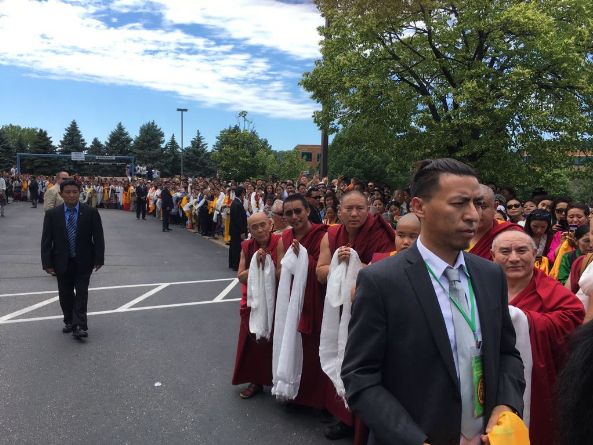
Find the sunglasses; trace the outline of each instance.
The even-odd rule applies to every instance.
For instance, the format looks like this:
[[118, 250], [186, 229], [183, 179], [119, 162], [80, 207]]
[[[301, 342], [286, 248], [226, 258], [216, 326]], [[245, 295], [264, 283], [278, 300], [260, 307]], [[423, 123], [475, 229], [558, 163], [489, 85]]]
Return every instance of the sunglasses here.
[[293, 216], [293, 214], [297, 216], [301, 215], [304, 211], [304, 208], [294, 208], [296, 209], [284, 211], [284, 216], [289, 218]]
[[507, 209], [517, 209], [523, 206], [520, 205], [522, 204], [509, 204], [511, 205], [507, 205]]
[[273, 212], [273, 214], [277, 216], [282, 217], [284, 216], [284, 213], [282, 212]]
[[554, 212], [563, 214], [567, 213], [567, 208], [558, 208], [554, 210], [556, 211]]

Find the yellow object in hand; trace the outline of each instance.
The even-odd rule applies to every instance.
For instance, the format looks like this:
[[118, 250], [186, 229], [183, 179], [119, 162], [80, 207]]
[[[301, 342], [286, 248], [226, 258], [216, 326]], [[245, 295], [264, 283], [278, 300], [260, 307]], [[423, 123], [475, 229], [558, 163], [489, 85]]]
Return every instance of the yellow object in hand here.
[[512, 412], [503, 412], [498, 419], [497, 423], [488, 434], [488, 437], [491, 445], [529, 445], [530, 443], [528, 429], [520, 418]]

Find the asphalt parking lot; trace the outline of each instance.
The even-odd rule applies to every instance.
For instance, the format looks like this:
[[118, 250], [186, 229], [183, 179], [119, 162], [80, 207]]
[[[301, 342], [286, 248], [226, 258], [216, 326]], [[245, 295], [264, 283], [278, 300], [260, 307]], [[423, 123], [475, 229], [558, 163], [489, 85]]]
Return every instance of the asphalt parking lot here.
[[6, 218], [0, 220], [0, 387], [0, 444], [327, 444], [318, 413], [285, 408], [265, 393], [245, 402], [238, 397], [238, 389], [230, 384], [234, 361], [239, 323], [238, 304], [241, 290], [228, 266], [227, 248], [176, 226], [171, 233], [162, 233], [157, 220], [137, 221], [133, 213], [101, 209], [106, 241], [106, 265], [91, 278], [89, 297], [89, 338], [79, 342], [63, 332], [55, 279], [41, 271], [39, 248], [43, 213], [41, 208], [31, 209], [29, 203], [12, 203], [6, 207]]

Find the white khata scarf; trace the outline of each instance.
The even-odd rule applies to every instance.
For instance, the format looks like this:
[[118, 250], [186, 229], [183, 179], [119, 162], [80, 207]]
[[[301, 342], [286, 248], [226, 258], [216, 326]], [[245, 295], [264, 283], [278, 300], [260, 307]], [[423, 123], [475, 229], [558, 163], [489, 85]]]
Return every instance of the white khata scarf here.
[[509, 305], [509, 311], [516, 334], [516, 342], [515, 347], [519, 352], [524, 365], [524, 376], [526, 385], [523, 397], [524, 401], [524, 405], [523, 420], [526, 426], [529, 427], [530, 421], [531, 394], [533, 361], [528, 319], [524, 312], [515, 306]]
[[297, 395], [299, 390], [303, 361], [303, 355], [301, 335], [298, 331], [298, 325], [302, 310], [308, 271], [308, 253], [305, 247], [301, 245], [298, 258], [294, 253], [293, 249], [289, 248], [281, 262], [282, 267], [277, 297], [273, 342], [273, 386], [271, 392], [280, 400], [293, 400]]
[[[344, 384], [341, 378], [341, 370], [348, 333], [348, 326], [351, 316], [351, 291], [356, 282], [357, 275], [363, 266], [356, 251], [351, 248], [349, 261], [338, 263], [338, 250], [334, 253], [330, 266], [327, 284], [320, 338], [319, 355], [322, 369], [326, 373], [333, 383], [337, 393], [343, 400], [346, 405]], [[340, 308], [342, 309], [340, 317]]]
[[249, 325], [250, 332], [254, 334], [257, 340], [261, 338], [270, 339], [273, 324], [276, 292], [276, 280], [274, 263], [270, 254], [266, 255], [263, 269], [257, 259], [257, 254], [254, 254], [250, 264], [247, 285], [247, 306], [251, 308], [250, 314]]

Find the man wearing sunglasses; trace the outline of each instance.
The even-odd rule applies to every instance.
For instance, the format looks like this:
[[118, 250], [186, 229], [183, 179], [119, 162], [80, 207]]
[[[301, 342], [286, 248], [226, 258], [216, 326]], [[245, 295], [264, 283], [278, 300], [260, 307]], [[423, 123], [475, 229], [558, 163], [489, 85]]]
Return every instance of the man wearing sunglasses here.
[[317, 280], [316, 273], [317, 262], [319, 257], [321, 241], [327, 230], [327, 226], [313, 223], [309, 220], [310, 210], [309, 204], [302, 194], [293, 194], [286, 199], [283, 206], [284, 217], [291, 228], [285, 230], [282, 234], [282, 243], [286, 252], [291, 248], [298, 258], [301, 246], [305, 247], [308, 257], [308, 263], [307, 276], [302, 278], [306, 281], [302, 310], [298, 317], [298, 330], [301, 334], [303, 354], [302, 369], [299, 391], [293, 402], [297, 404], [317, 409], [325, 409], [325, 394], [326, 386], [330, 383], [328, 378], [321, 369], [319, 354], [319, 347], [324, 298], [324, 289]]
[[306, 198], [308, 202], [310, 207], [309, 220], [313, 223], [317, 224], [321, 224], [322, 220], [320, 212], [320, 206], [322, 194], [320, 190], [316, 187], [311, 187], [306, 193]]

